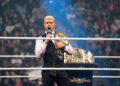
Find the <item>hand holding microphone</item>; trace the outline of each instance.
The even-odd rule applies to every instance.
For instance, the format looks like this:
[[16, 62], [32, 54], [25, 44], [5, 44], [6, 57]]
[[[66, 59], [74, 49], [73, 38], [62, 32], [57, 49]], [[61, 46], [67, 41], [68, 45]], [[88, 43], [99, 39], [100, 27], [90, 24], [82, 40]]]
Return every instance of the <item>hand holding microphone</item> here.
[[[51, 38], [52, 36], [52, 34], [51, 27], [48, 27], [47, 29], [47, 33], [46, 38]], [[49, 40], [45, 40], [45, 44], [48, 44]]]
[[48, 27], [47, 30], [47, 34], [52, 34], [52, 32], [51, 27]]

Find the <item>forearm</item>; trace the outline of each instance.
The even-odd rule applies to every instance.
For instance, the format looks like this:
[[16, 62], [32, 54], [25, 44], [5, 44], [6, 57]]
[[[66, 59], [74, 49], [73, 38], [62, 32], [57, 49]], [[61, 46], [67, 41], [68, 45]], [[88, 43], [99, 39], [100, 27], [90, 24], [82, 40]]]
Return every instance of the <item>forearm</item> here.
[[36, 40], [35, 51], [35, 55], [39, 58], [44, 54], [46, 50], [46, 46], [47, 46], [44, 42], [43, 40]]
[[68, 54], [72, 54], [73, 53], [73, 49], [71, 45], [69, 44], [70, 45], [66, 45], [65, 44], [64, 49]]
[[56, 49], [61, 49], [62, 47], [65, 51], [66, 52], [69, 54], [72, 54], [73, 53], [73, 49], [71, 45], [70, 46], [69, 42], [65, 42], [61, 41], [63, 42], [60, 41], [59, 42], [55, 42], [55, 45]]

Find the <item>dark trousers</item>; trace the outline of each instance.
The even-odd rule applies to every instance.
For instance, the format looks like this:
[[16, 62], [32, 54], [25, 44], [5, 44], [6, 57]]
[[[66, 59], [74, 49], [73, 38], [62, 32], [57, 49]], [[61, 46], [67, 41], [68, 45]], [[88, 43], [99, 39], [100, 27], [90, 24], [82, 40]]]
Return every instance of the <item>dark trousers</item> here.
[[58, 71], [56, 72], [56, 76], [51, 75], [49, 71], [44, 71], [46, 72], [42, 72], [42, 74], [43, 86], [54, 86], [55, 81], [56, 82], [58, 86], [69, 86], [69, 80], [67, 75], [65, 71]]

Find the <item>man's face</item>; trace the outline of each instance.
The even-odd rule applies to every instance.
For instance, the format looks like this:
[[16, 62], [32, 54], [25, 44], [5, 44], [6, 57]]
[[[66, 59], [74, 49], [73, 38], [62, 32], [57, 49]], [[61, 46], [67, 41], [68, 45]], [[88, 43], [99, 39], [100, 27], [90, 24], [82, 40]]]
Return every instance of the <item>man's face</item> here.
[[47, 19], [44, 21], [44, 26], [46, 31], [49, 26], [53, 32], [55, 25], [55, 23], [53, 19]]

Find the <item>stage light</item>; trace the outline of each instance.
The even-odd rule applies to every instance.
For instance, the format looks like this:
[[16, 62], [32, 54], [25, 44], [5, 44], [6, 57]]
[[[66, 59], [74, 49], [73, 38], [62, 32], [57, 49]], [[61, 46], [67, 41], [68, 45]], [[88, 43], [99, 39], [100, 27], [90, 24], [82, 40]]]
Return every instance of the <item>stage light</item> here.
[[50, 0], [49, 3], [53, 3], [53, 0]]

